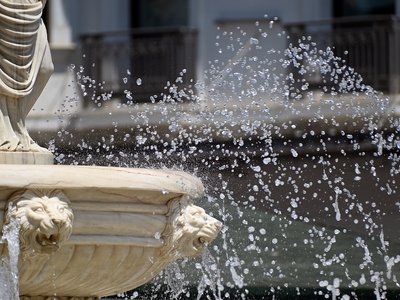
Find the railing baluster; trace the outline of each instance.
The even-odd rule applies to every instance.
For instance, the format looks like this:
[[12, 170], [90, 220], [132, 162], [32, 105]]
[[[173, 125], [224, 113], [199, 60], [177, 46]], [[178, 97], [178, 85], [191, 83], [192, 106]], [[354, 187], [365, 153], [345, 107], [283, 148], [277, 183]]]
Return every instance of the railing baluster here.
[[[127, 100], [123, 91], [128, 90], [132, 91], [133, 101], [137, 102], [150, 101], [150, 96], [168, 92], [164, 88], [168, 81], [174, 82], [183, 68], [188, 70], [187, 81], [180, 85], [180, 89], [189, 84], [189, 79], [195, 79], [197, 30], [188, 28], [160, 29], [142, 29], [113, 33], [88, 34], [81, 36], [82, 49], [86, 56], [83, 61], [85, 68], [85, 75], [99, 82], [105, 82], [104, 89], [108, 92], [113, 92], [114, 98], [122, 102]], [[136, 84], [137, 78], [142, 78], [143, 85]], [[89, 106], [90, 98], [89, 96], [84, 105]], [[127, 83], [123, 81], [124, 76], [129, 79]], [[128, 68], [132, 76], [127, 74]]]
[[[336, 55], [343, 56], [343, 51], [348, 50], [348, 54], [345, 58], [347, 62], [346, 64], [351, 67], [363, 77], [363, 83], [371, 86], [377, 90], [393, 93], [398, 92], [398, 81], [400, 69], [398, 56], [399, 42], [398, 31], [397, 26], [398, 18], [394, 16], [371, 16], [367, 17], [359, 17], [343, 18], [287, 24], [285, 26], [287, 31], [292, 38], [291, 41], [295, 40], [302, 36], [314, 35], [313, 40], [319, 41], [318, 47], [336, 46]], [[331, 39], [332, 43], [327, 44], [318, 36], [323, 36], [325, 40]], [[320, 28], [319, 33], [315, 33], [316, 28]], [[310, 34], [310, 27], [314, 34]]]

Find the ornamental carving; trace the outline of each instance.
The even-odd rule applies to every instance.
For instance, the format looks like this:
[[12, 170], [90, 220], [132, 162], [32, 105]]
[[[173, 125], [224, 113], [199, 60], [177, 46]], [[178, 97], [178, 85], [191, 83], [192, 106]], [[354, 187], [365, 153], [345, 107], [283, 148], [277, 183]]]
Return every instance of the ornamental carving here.
[[20, 219], [21, 226], [20, 233], [20, 248], [22, 256], [25, 258], [35, 255], [46, 255], [51, 254], [58, 250], [69, 238], [72, 232], [72, 226], [74, 217], [67, 196], [60, 190], [27, 190], [15, 193], [8, 201], [5, 216], [5, 222], [9, 223], [10, 214], [8, 210], [11, 209], [11, 217]]
[[213, 217], [205, 213], [204, 209], [182, 199], [172, 199], [168, 204], [167, 222], [165, 230], [162, 235], [164, 242], [164, 252], [160, 255], [166, 260], [171, 261], [184, 256], [195, 257], [199, 255], [206, 246], [216, 238], [222, 227], [222, 223]]

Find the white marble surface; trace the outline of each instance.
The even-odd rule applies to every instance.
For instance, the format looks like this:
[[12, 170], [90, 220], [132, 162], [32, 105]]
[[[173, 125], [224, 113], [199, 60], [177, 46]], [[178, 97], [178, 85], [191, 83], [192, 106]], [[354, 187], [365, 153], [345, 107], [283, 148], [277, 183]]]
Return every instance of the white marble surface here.
[[47, 150], [39, 146], [30, 138], [25, 125], [25, 118], [42, 92], [54, 68], [48, 43], [46, 28], [41, 18], [44, 6], [46, 1], [34, 1], [22, 0], [16, 1], [0, 0], [0, 20], [2, 28], [0, 35], [1, 46], [0, 51], [0, 135], [0, 151], [20, 151], [47, 152]]
[[180, 171], [82, 166], [22, 165], [0, 165], [0, 171], [3, 175], [0, 185], [0, 204], [2, 208], [0, 218], [4, 220], [4, 212], [8, 199], [18, 191], [31, 190], [63, 190], [74, 216], [72, 234], [61, 246], [50, 255], [31, 255], [19, 261], [20, 281], [20, 295], [32, 297], [37, 296], [53, 296], [98, 297], [111, 295], [134, 288], [145, 283], [155, 276], [171, 261], [183, 256], [196, 256], [202, 251], [203, 247], [216, 237], [222, 226], [220, 222], [208, 215], [199, 207], [192, 204], [195, 199], [204, 196], [204, 188], [199, 178]]
[[30, 165], [34, 164], [39, 165], [52, 165], [54, 161], [54, 155], [50, 152], [12, 152], [0, 151], [0, 164], [23, 164]]

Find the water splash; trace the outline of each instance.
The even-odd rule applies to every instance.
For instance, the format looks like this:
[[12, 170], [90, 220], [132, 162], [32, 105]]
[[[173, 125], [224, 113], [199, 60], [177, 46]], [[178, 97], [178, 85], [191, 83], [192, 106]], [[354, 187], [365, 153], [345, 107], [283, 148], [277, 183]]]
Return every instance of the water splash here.
[[198, 300], [202, 297], [204, 292], [207, 287], [211, 290], [214, 298], [212, 298], [217, 300], [221, 299], [221, 293], [224, 289], [221, 281], [221, 277], [217, 262], [215, 258], [211, 254], [207, 248], [205, 248], [202, 253], [201, 257], [202, 257], [202, 264], [196, 264], [196, 268], [202, 271], [202, 276], [199, 283], [197, 287], [198, 294], [197, 299]]
[[[19, 299], [19, 287], [18, 283], [19, 277], [18, 266], [19, 252], [20, 254], [19, 243], [19, 235], [20, 225], [20, 221], [10, 216], [10, 223], [4, 225], [3, 229], [3, 233], [1, 241], [3, 249], [7, 247], [9, 253], [3, 253], [0, 258], [0, 299], [5, 300], [12, 300]], [[11, 203], [8, 210], [10, 215], [11, 209]]]
[[167, 284], [169, 289], [169, 293], [172, 299], [178, 299], [178, 298], [180, 294], [185, 292], [186, 283], [185, 278], [185, 276], [183, 272], [181, 272], [180, 268], [177, 262], [175, 261], [176, 262], [171, 262], [164, 271], [165, 276]]
[[[165, 84], [164, 90], [150, 98], [147, 104], [134, 103], [135, 91], [125, 91], [117, 106], [113, 105], [113, 94], [86, 77], [81, 69], [77, 71], [78, 85], [93, 111], [107, 112], [112, 129], [109, 135], [90, 129], [96, 140], [82, 140], [69, 154], [54, 148], [59, 163], [182, 169], [201, 177], [207, 188], [209, 210], [222, 220], [227, 230], [222, 232], [220, 242], [208, 250], [215, 259], [222, 288], [212, 279], [217, 271], [208, 269], [204, 263], [197, 262], [201, 281], [194, 284], [202, 291], [214, 285], [213, 296], [221, 297], [228, 287], [240, 296], [248, 286], [257, 286], [269, 295], [277, 295], [283, 290], [293, 290], [296, 295], [309, 288], [317, 295], [342, 298], [355, 297], [357, 288], [373, 290], [381, 297], [386, 297], [386, 289], [399, 290], [398, 271], [400, 245], [393, 236], [396, 230], [382, 221], [390, 219], [399, 220], [398, 179], [400, 172], [400, 118], [395, 113], [396, 102], [365, 84], [360, 76], [333, 47], [321, 47], [308, 36], [295, 40], [284, 33], [274, 31], [278, 25], [272, 21], [263, 30], [261, 22], [255, 25], [257, 34], [251, 35], [240, 28], [235, 32], [219, 28], [216, 52], [231, 53], [231, 58], [224, 61], [220, 58], [212, 59], [202, 81], [181, 85], [185, 72]], [[63, 128], [58, 139], [72, 143], [75, 133], [72, 128]], [[116, 114], [126, 114], [130, 122], [119, 124], [112, 118]], [[270, 38], [288, 45], [283, 49], [271, 47]], [[176, 293], [185, 289], [172, 283]], [[130, 79], [126, 82], [135, 82], [136, 78]]]

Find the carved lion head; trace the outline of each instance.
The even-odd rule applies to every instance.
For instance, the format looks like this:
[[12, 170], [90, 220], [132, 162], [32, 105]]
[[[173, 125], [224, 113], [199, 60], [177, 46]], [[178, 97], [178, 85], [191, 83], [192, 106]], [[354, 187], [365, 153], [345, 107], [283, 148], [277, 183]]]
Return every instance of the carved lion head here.
[[206, 245], [214, 240], [222, 228], [222, 223], [216, 219], [205, 213], [204, 209], [198, 206], [174, 199], [168, 205], [169, 209], [167, 225], [163, 235], [165, 252], [163, 255], [165, 259], [172, 260], [184, 256], [194, 257], [199, 255]]
[[[26, 190], [28, 191], [17, 192], [8, 200], [8, 204], [11, 204], [11, 217], [20, 219], [21, 226], [20, 233], [20, 246], [21, 252], [25, 257], [37, 254], [50, 254], [59, 249], [64, 242], [69, 238], [72, 232], [73, 214], [69, 205], [69, 201], [66, 195], [60, 190]], [[9, 223], [9, 214], [6, 210], [5, 218], [5, 222]]]

